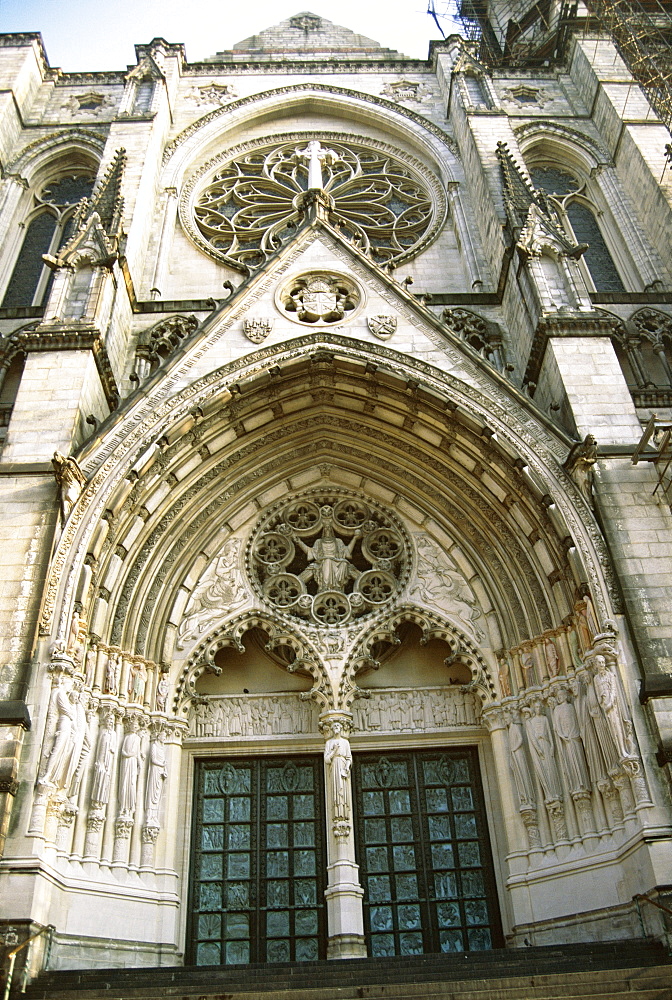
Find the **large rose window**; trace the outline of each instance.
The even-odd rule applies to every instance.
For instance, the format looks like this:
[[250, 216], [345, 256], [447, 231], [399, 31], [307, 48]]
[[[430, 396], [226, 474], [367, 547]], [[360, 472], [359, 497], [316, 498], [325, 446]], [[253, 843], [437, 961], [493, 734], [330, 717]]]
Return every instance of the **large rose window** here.
[[278, 611], [301, 617], [321, 626], [338, 626], [387, 604], [400, 592], [408, 572], [408, 544], [401, 526], [385, 511], [358, 498], [320, 492], [285, 504], [265, 519], [252, 537], [248, 550], [248, 570], [261, 597]]
[[298, 135], [291, 140], [258, 146], [215, 167], [210, 163], [193, 182], [181, 207], [182, 221], [196, 242], [213, 257], [245, 270], [257, 268], [295, 232], [302, 216], [302, 195], [315, 184], [315, 175], [310, 175], [310, 145], [321, 147], [319, 185], [332, 201], [331, 219], [343, 236], [382, 264], [400, 261], [414, 255], [436, 235], [445, 213], [445, 199], [438, 181], [418, 162], [403, 154], [396, 155], [381, 144], [366, 145], [362, 140], [345, 143], [336, 136], [304, 137]]

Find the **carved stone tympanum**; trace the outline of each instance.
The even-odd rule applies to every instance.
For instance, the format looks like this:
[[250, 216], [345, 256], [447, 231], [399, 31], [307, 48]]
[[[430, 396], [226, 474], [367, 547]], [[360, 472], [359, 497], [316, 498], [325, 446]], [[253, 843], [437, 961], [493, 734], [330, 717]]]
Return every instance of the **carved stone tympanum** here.
[[402, 528], [382, 509], [353, 497], [346, 497], [320, 492], [284, 505], [266, 518], [253, 537], [248, 548], [248, 569], [256, 587], [265, 601], [279, 611], [306, 618], [319, 625], [338, 626], [353, 618], [387, 605], [399, 592], [408, 567], [408, 545]]

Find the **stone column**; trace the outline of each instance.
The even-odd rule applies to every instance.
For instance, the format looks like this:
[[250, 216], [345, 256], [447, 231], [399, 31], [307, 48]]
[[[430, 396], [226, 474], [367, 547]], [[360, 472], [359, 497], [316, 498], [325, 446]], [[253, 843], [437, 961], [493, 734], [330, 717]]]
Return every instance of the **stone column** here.
[[328, 885], [326, 892], [329, 942], [327, 954], [330, 959], [367, 957], [364, 938], [362, 898], [363, 891], [359, 882], [359, 868], [355, 860], [355, 851], [352, 809], [352, 756], [348, 738], [352, 722], [351, 715], [339, 712], [327, 712], [321, 716], [320, 727], [326, 739], [324, 752], [327, 826], [327, 855]]

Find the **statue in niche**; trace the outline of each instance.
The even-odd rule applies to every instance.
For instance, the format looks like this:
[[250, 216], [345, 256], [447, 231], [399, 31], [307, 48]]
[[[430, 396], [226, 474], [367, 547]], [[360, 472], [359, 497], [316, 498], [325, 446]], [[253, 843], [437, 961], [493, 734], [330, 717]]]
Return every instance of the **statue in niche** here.
[[551, 677], [555, 677], [558, 673], [559, 669], [559, 660], [557, 650], [555, 644], [550, 637], [545, 640], [544, 645], [545, 656], [549, 674]]
[[129, 719], [127, 732], [122, 743], [120, 755], [121, 759], [121, 765], [118, 797], [119, 819], [132, 820], [134, 816], [137, 802], [137, 787], [141, 764], [144, 759], [142, 748], [141, 738], [138, 731], [139, 723], [136, 717]]
[[532, 709], [527, 708], [523, 710], [525, 717], [525, 727], [532, 760], [533, 766], [541, 785], [547, 802], [559, 801], [562, 797], [562, 787], [556, 764], [552, 733], [540, 699], [536, 699], [532, 705]]
[[331, 731], [332, 735], [325, 745], [324, 758], [329, 770], [333, 805], [333, 820], [338, 821], [349, 821], [351, 813], [351, 795], [350, 778], [352, 763], [352, 754], [349, 741], [343, 734], [343, 724], [335, 720], [331, 725]]
[[117, 695], [119, 691], [119, 682], [121, 670], [121, 657], [119, 652], [110, 651], [108, 654], [105, 676], [104, 693], [113, 695]]
[[523, 729], [519, 712], [515, 711], [510, 711], [504, 713], [504, 720], [507, 724], [511, 766], [518, 797], [521, 805], [535, 805], [535, 794], [533, 782], [530, 774], [524, 740]]
[[167, 771], [165, 747], [165, 733], [160, 731], [150, 745], [149, 764], [145, 797], [145, 825], [159, 827], [159, 812], [167, 775]]
[[632, 756], [632, 749], [630, 733], [631, 724], [624, 711], [619, 694], [616, 676], [609, 667], [604, 656], [598, 655], [593, 659], [596, 669], [593, 684], [597, 701], [605, 717], [611, 738], [616, 748], [620, 760], [626, 759]]
[[475, 623], [482, 613], [477, 607], [474, 595], [467, 583], [447, 557], [426, 534], [418, 534], [416, 538], [417, 561], [416, 580], [412, 585], [410, 595], [431, 606], [437, 605], [449, 613], [455, 614], [470, 630], [479, 640], [484, 638], [482, 631]]
[[77, 772], [82, 758], [88, 748], [86, 711], [80, 701], [81, 695], [79, 683], [75, 682], [71, 690], [67, 691], [61, 687], [57, 689], [54, 704], [57, 714], [56, 730], [45, 773], [41, 783], [52, 785], [58, 789], [69, 790]]
[[357, 579], [361, 573], [350, 561], [355, 544], [361, 535], [360, 531], [356, 530], [348, 544], [335, 535], [332, 519], [323, 515], [323, 527], [322, 534], [314, 540], [311, 546], [307, 546], [298, 536], [295, 540], [310, 561], [307, 567], [298, 577], [305, 582], [313, 579], [317, 585], [318, 593], [326, 591], [338, 591], [343, 593], [349, 579]]
[[577, 715], [573, 705], [569, 700], [567, 689], [563, 686], [555, 691], [556, 703], [552, 711], [554, 731], [558, 742], [559, 757], [571, 792], [590, 791], [590, 780], [587, 768]]
[[128, 682], [128, 699], [130, 703], [142, 704], [147, 678], [147, 669], [144, 663], [140, 662], [131, 665]]
[[168, 692], [169, 694], [170, 685], [169, 676], [167, 671], [163, 671], [160, 676], [157, 686], [155, 697], [155, 701], [156, 711], [162, 712], [166, 711]]
[[96, 758], [93, 770], [93, 778], [91, 794], [91, 801], [95, 808], [108, 803], [115, 757], [118, 747], [118, 740], [115, 725], [115, 717], [113, 711], [107, 711], [103, 718], [99, 737]]
[[94, 682], [97, 657], [97, 647], [95, 643], [91, 643], [87, 652], [85, 662], [85, 686], [91, 688]]

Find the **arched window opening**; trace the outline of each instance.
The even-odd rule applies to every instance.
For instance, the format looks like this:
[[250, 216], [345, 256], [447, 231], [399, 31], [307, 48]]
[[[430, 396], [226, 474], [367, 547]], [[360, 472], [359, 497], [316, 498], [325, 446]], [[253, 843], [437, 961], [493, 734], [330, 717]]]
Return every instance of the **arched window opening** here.
[[141, 114], [149, 112], [152, 102], [154, 90], [154, 81], [151, 79], [146, 79], [139, 82], [137, 86], [134, 103], [134, 112]]
[[14, 405], [17, 397], [25, 363], [25, 355], [21, 353], [16, 353], [6, 369], [0, 388], [0, 447], [4, 442], [7, 436], [7, 430]]
[[587, 244], [588, 248], [582, 256], [595, 290], [607, 292], [621, 292], [625, 290], [621, 277], [597, 220], [595, 212], [586, 202], [585, 186], [569, 173], [557, 167], [545, 166], [531, 167], [530, 174], [534, 187], [550, 195], [558, 208], [568, 233], [580, 244]]
[[46, 254], [54, 254], [71, 238], [76, 204], [91, 193], [94, 181], [92, 176], [83, 174], [66, 176], [45, 185], [34, 198], [35, 210], [30, 221], [2, 302], [3, 308], [16, 308], [41, 305], [46, 301], [53, 279], [53, 273], [44, 263], [42, 257]]

